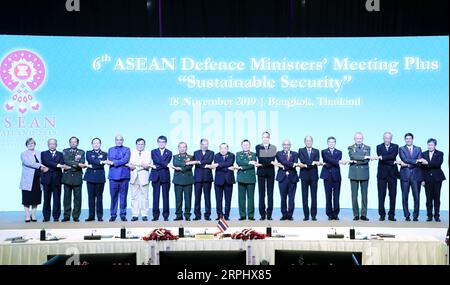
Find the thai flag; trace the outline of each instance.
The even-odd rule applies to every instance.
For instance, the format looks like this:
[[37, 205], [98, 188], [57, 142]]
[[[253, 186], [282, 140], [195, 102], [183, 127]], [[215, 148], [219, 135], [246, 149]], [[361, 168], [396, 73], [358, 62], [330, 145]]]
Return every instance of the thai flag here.
[[217, 227], [221, 233], [225, 232], [229, 227], [229, 225], [228, 225], [223, 217], [221, 217], [218, 222], [217, 225]]

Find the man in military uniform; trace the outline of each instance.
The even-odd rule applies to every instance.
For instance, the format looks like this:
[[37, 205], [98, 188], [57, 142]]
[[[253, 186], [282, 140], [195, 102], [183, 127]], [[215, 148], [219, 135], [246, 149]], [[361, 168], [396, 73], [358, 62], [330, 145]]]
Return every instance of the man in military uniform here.
[[175, 190], [176, 212], [175, 211], [176, 216], [175, 221], [183, 220], [183, 210], [182, 212], [183, 197], [184, 195], [184, 199], [185, 207], [184, 216], [186, 221], [190, 221], [191, 211], [191, 203], [194, 180], [193, 172], [192, 171], [193, 165], [187, 165], [186, 163], [193, 160], [193, 156], [188, 154], [187, 153], [187, 144], [184, 142], [179, 142], [178, 147], [179, 153], [173, 156], [173, 161], [172, 161], [174, 172], [173, 181]]
[[[76, 136], [69, 139], [70, 148], [63, 149], [63, 154], [64, 164], [71, 168], [63, 171], [62, 182], [64, 185], [64, 199], [63, 197], [64, 215], [62, 222], [69, 221], [71, 214], [74, 222], [79, 222], [79, 218], [81, 210], [82, 192], [82, 179], [83, 173], [82, 169], [86, 167], [85, 162], [85, 152], [78, 148], [79, 140]], [[71, 205], [72, 203], [72, 192], [74, 197], [73, 202], [74, 206], [72, 211]]]
[[[364, 138], [362, 132], [356, 132], [354, 136], [355, 144], [348, 147], [349, 155], [350, 159], [349, 176], [350, 181], [351, 185], [352, 204], [354, 219], [352, 220], [356, 221], [360, 219], [364, 221], [368, 221], [367, 214], [367, 200], [369, 176], [369, 161], [378, 159], [370, 156], [370, 147], [362, 143]], [[361, 194], [362, 198], [361, 201], [362, 205], [361, 212], [361, 216], [360, 214], [358, 202], [358, 191], [359, 185], [361, 188]]]
[[247, 140], [243, 140], [241, 144], [242, 147], [242, 151], [236, 154], [236, 161], [238, 172], [237, 171], [238, 192], [239, 212], [240, 216], [239, 220], [244, 220], [247, 218], [253, 221], [254, 219], [254, 194], [255, 190], [256, 178], [255, 166], [259, 165], [257, 162], [256, 153], [250, 152], [250, 142]]

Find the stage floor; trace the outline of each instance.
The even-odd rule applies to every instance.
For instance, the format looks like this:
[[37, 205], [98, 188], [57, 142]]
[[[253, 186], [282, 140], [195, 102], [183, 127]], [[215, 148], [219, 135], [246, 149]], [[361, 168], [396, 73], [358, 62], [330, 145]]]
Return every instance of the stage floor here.
[[[401, 211], [396, 212], [398, 222], [378, 221], [377, 210], [371, 209], [368, 213], [369, 221], [352, 221], [352, 209], [342, 209], [339, 221], [328, 221], [323, 209], [319, 209], [318, 221], [302, 221], [301, 210], [296, 212], [295, 221], [280, 221], [279, 209], [275, 209], [275, 214], [272, 221], [238, 221], [237, 209], [233, 209], [229, 228], [225, 233], [233, 233], [246, 228], [251, 228], [264, 234], [268, 226], [272, 227], [272, 237], [262, 241], [251, 241], [252, 248], [248, 264], [258, 264], [262, 260], [268, 260], [274, 265], [274, 248], [304, 250], [341, 250], [362, 251], [364, 255], [363, 264], [448, 264], [448, 248], [444, 243], [449, 223], [448, 211], [442, 211], [441, 216], [442, 222], [426, 222], [425, 212], [421, 210], [419, 222], [406, 222], [401, 218]], [[81, 222], [42, 222], [42, 213], [39, 211], [39, 221], [34, 223], [24, 223], [22, 212], [0, 212], [0, 264], [42, 264], [46, 259], [46, 254], [62, 254], [75, 247], [80, 253], [134, 252], [138, 254], [138, 264], [146, 263], [150, 260], [156, 261], [155, 251], [172, 250], [220, 250], [242, 249], [243, 243], [229, 239], [205, 241], [193, 239], [194, 235], [200, 233], [217, 233], [216, 221], [173, 221], [174, 215], [170, 215], [170, 221], [126, 222], [84, 222], [88, 211], [83, 209]], [[145, 242], [140, 239], [156, 228], [165, 227], [177, 235], [179, 226], [183, 226], [186, 238], [175, 242]], [[46, 228], [47, 236], [63, 238], [58, 241], [39, 242], [40, 230]], [[384, 238], [385, 242], [371, 239], [371, 236], [378, 234], [393, 234], [396, 238]], [[25, 243], [13, 244], [5, 239], [21, 237], [30, 241]], [[84, 235], [101, 235], [103, 239], [95, 241], [82, 240]], [[344, 239], [329, 239], [326, 235], [333, 233], [344, 234]], [[126, 228], [128, 240], [118, 239], [122, 227]], [[349, 233], [352, 226], [356, 232], [356, 240], [349, 240]], [[109, 218], [109, 214], [104, 216], [105, 220]], [[374, 254], [374, 251], [383, 254]]]
[[[449, 211], [441, 211], [441, 222], [426, 222], [426, 211], [420, 211], [419, 222], [406, 222], [403, 217], [402, 210], [396, 210], [396, 222], [388, 221], [379, 221], [378, 211], [375, 209], [368, 209], [368, 215], [369, 221], [353, 221], [352, 209], [341, 209], [340, 220], [336, 221], [328, 221], [327, 217], [324, 209], [318, 209], [317, 221], [303, 221], [302, 209], [296, 209], [294, 216], [294, 221], [280, 221], [281, 214], [279, 209], [274, 209], [273, 221], [259, 221], [259, 214], [255, 214], [255, 221], [238, 221], [238, 210], [233, 207], [229, 223], [230, 227], [265, 227], [269, 226], [274, 227], [352, 227], [350, 226], [361, 227], [394, 228], [429, 228], [440, 229], [449, 227]], [[80, 222], [49, 222], [43, 223], [42, 212], [38, 211], [38, 222], [24, 223], [24, 213], [20, 211], [8, 212], [0, 212], [0, 230], [16, 229], [42, 229], [43, 227], [51, 229], [69, 229], [78, 228], [82, 229], [97, 228], [108, 228], [126, 226], [124, 227], [141, 228], [172, 227], [197, 227], [201, 228], [210, 227], [215, 227], [217, 223], [214, 219], [216, 215], [211, 215], [212, 221], [207, 221], [203, 220], [197, 221], [173, 221], [174, 217], [174, 209], [171, 209], [171, 215], [166, 223], [161, 217], [159, 221], [154, 222], [150, 221], [144, 222], [140, 220], [131, 223], [131, 213], [127, 214], [128, 222], [122, 222], [119, 218], [114, 222], [108, 222], [109, 216], [108, 210], [105, 209], [104, 222], [91, 221], [93, 222], [85, 222], [84, 220], [88, 215], [88, 211], [83, 209], [80, 218]], [[212, 213], [215, 212], [213, 208]]]

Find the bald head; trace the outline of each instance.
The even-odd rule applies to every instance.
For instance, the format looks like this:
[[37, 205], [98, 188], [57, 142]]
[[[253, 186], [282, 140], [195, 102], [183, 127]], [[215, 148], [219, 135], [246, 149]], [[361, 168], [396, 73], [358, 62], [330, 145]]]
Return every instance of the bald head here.
[[115, 136], [115, 145], [118, 146], [122, 146], [124, 141], [124, 140], [122, 135], [119, 134]]
[[284, 139], [282, 143], [283, 150], [286, 151], [290, 151], [291, 145], [291, 141], [288, 139]]

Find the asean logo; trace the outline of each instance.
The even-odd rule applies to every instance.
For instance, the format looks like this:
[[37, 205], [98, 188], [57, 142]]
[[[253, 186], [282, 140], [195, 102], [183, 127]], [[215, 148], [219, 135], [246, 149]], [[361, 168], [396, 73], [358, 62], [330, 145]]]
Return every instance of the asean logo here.
[[5, 56], [2, 61], [0, 67], [0, 75], [2, 83], [12, 92], [10, 100], [4, 105], [6, 111], [11, 112], [15, 110], [22, 114], [24, 114], [29, 111], [38, 111], [40, 108], [40, 104], [35, 100], [34, 93], [44, 82], [46, 71], [44, 61], [36, 54], [27, 50], [16, 50]]

